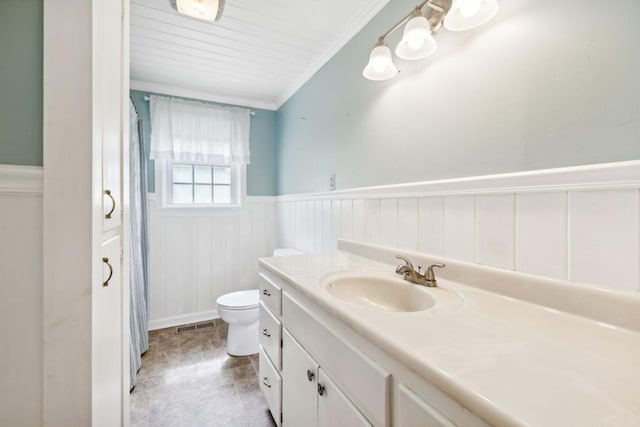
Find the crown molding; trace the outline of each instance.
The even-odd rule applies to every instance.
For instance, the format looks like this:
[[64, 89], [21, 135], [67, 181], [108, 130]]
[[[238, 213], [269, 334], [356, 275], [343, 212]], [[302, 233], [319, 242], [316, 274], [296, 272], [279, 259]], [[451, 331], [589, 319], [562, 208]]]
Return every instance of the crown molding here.
[[368, 7], [361, 11], [361, 13], [350, 23], [329, 48], [325, 51], [323, 55], [309, 65], [305, 71], [300, 74], [298, 78], [285, 88], [281, 96], [277, 99], [276, 106], [276, 111], [290, 98], [309, 80], [339, 51], [377, 14], [388, 4], [390, 0], [376, 0], [369, 3]]
[[43, 168], [38, 166], [0, 165], [0, 195], [28, 195], [41, 196], [43, 193]]
[[133, 90], [148, 92], [165, 95], [187, 98], [212, 102], [275, 111], [279, 106], [274, 102], [266, 101], [258, 99], [236, 96], [222, 95], [213, 94], [208, 92], [172, 86], [138, 80], [130, 80], [130, 89]]

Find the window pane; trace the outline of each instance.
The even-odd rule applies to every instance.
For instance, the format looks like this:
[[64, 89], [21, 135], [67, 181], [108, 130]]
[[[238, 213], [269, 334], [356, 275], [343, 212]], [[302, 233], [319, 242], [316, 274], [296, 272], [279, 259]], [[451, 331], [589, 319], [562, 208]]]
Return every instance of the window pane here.
[[212, 185], [195, 185], [194, 192], [195, 199], [193, 203], [200, 204], [212, 204]]
[[194, 182], [202, 184], [211, 184], [212, 182], [211, 166], [207, 166], [195, 165], [194, 168]]
[[219, 184], [230, 184], [231, 182], [231, 167], [214, 167], [214, 183]]
[[192, 165], [187, 165], [173, 164], [173, 182], [190, 183], [192, 182]]
[[193, 202], [192, 186], [188, 184], [173, 184], [173, 203], [178, 204], [192, 204]]
[[231, 204], [231, 189], [229, 185], [214, 185], [214, 203], [227, 204]]

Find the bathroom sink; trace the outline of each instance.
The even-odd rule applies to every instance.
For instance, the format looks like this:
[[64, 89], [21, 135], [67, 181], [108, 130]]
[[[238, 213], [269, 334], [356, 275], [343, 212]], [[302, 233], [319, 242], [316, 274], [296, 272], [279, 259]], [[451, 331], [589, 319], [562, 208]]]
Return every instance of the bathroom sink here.
[[395, 312], [414, 312], [428, 310], [436, 305], [436, 299], [429, 293], [427, 288], [407, 282], [390, 274], [359, 273], [341, 273], [329, 275], [322, 282], [328, 292], [339, 299], [362, 306]]

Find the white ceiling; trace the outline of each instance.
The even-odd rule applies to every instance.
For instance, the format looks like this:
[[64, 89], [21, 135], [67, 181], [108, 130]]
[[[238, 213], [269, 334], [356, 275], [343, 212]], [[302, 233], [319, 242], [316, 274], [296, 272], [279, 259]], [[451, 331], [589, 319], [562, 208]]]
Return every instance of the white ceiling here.
[[180, 15], [170, 5], [169, 0], [131, 0], [130, 57], [131, 88], [141, 90], [267, 109], [275, 110], [291, 96], [390, 0], [226, 0], [222, 17], [212, 24]]

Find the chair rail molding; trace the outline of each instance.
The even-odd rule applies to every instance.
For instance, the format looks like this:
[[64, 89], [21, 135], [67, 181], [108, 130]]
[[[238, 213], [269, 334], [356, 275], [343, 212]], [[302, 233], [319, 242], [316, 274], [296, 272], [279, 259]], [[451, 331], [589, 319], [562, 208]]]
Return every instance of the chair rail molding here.
[[455, 195], [478, 194], [499, 194], [564, 191], [580, 191], [640, 188], [640, 160], [628, 161], [530, 171], [506, 173], [458, 178], [356, 188], [316, 193], [303, 193], [277, 196], [278, 202], [295, 201], [301, 200], [390, 198]]
[[23, 196], [27, 195], [42, 196], [43, 192], [43, 168], [39, 166], [2, 165], [1, 165], [0, 166], [0, 194], [5, 195], [19, 195]]

